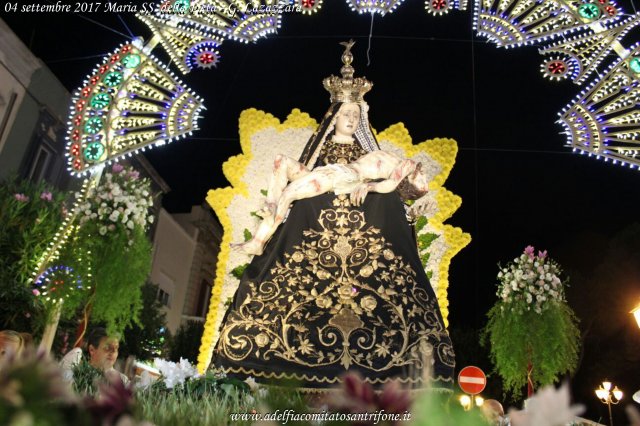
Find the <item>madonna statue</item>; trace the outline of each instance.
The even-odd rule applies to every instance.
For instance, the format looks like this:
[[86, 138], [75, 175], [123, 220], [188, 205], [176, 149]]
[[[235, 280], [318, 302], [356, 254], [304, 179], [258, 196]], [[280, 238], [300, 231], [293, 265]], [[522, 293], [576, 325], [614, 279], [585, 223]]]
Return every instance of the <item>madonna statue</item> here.
[[[433, 291], [420, 260], [412, 227], [406, 218], [402, 184], [396, 190], [388, 193], [370, 192], [359, 206], [353, 203], [349, 194], [326, 193], [294, 201], [286, 219], [247, 268], [221, 325], [220, 337], [214, 350], [213, 366], [232, 376], [243, 378], [250, 376], [259, 382], [270, 384], [281, 381], [296, 381], [304, 391], [322, 391], [339, 384], [345, 371], [356, 371], [376, 388], [396, 378], [408, 388], [448, 388], [453, 384], [454, 352]], [[332, 76], [324, 80], [324, 85], [331, 95], [331, 107], [306, 145], [299, 160], [306, 170], [332, 164], [349, 164], [379, 147], [370, 127], [363, 95], [371, 89], [372, 84], [364, 78], [353, 78], [351, 41], [343, 54], [342, 78]], [[290, 167], [283, 178], [292, 181], [297, 168]], [[274, 176], [278, 175], [277, 170], [284, 156], [278, 156], [274, 165]]]

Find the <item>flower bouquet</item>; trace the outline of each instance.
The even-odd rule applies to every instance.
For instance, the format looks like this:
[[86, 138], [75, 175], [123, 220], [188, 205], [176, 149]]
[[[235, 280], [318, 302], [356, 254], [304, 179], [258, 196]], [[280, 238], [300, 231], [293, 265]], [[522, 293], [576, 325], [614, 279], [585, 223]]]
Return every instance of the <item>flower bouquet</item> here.
[[151, 245], [146, 234], [148, 226], [154, 221], [149, 210], [153, 204], [149, 180], [141, 178], [136, 170], [115, 163], [109, 172], [105, 173], [99, 185], [89, 189], [79, 203], [77, 221], [78, 229], [67, 249], [63, 260], [77, 271], [90, 271], [89, 282], [91, 291], [85, 312], [90, 312], [93, 321], [106, 323], [111, 332], [119, 333], [134, 320], [142, 306], [141, 288], [149, 275], [151, 263]]
[[496, 370], [503, 380], [505, 390], [518, 396], [526, 383], [529, 395], [533, 395], [533, 387], [550, 384], [557, 380], [560, 375], [574, 371], [577, 365], [579, 345], [579, 332], [575, 315], [566, 302], [565, 295], [566, 282], [561, 279], [561, 268], [556, 262], [549, 258], [546, 251], [539, 251], [537, 256], [533, 247], [529, 246], [516, 258], [505, 267], [501, 267], [498, 276], [499, 283], [497, 293], [499, 300], [488, 313], [489, 320], [484, 332], [484, 339], [490, 343], [490, 354]]
[[103, 182], [96, 187], [88, 190], [84, 203], [80, 207], [80, 226], [90, 224], [97, 229], [98, 234], [103, 236], [110, 232], [115, 232], [119, 229], [129, 236], [129, 245], [133, 244], [133, 235], [137, 226], [144, 231], [150, 223], [153, 223], [153, 217], [148, 213], [153, 204], [150, 192], [150, 181], [146, 179], [140, 179], [139, 172], [116, 163], [109, 172], [105, 174]]

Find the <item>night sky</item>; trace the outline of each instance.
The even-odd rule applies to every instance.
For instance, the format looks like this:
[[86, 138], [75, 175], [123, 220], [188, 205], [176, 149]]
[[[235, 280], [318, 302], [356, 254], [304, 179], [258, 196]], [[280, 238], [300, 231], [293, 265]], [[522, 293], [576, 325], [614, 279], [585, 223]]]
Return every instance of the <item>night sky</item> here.
[[[580, 91], [572, 82], [553, 83], [543, 79], [539, 70], [542, 57], [533, 46], [502, 50], [471, 34], [472, 13], [455, 11], [437, 18], [426, 14], [421, 1], [408, 0], [389, 16], [374, 18], [368, 66], [367, 51], [371, 17], [351, 12], [345, 1], [325, 0], [322, 11], [313, 16], [285, 15], [279, 33], [249, 45], [227, 40], [221, 47], [222, 60], [216, 69], [195, 71], [181, 78], [206, 101], [200, 130], [192, 138], [157, 149], [147, 156], [173, 190], [165, 198], [165, 207], [172, 212], [187, 211], [190, 205], [202, 203], [208, 189], [227, 185], [220, 167], [229, 156], [239, 153], [237, 126], [240, 111], [252, 107], [264, 110], [283, 120], [293, 108], [300, 108], [319, 121], [329, 106], [329, 96], [322, 86], [322, 78], [339, 73], [342, 48], [338, 43], [352, 38], [357, 41], [354, 50], [356, 76], [365, 76], [375, 84], [365, 98], [370, 106], [370, 122], [379, 132], [397, 122], [403, 121], [416, 143], [435, 137], [455, 138], [459, 146], [458, 160], [445, 186], [463, 199], [463, 205], [448, 222], [470, 233], [473, 241], [453, 259], [450, 276], [451, 325], [481, 328], [485, 323], [485, 313], [495, 301], [497, 263], [512, 260], [527, 244], [550, 251], [579, 243], [587, 233], [608, 236], [638, 221], [640, 172], [571, 153], [556, 121], [558, 112]], [[72, 92], [100, 60], [96, 55], [109, 52], [125, 40], [129, 30], [148, 39], [151, 33], [131, 14], [85, 14], [122, 35], [73, 14], [43, 15], [5, 14], [3, 18]], [[628, 46], [640, 40], [639, 31], [632, 31], [622, 43]], [[622, 296], [640, 299], [639, 284], [634, 293]], [[153, 52], [162, 59], [166, 58], [160, 46]], [[630, 3], [621, 4], [627, 13], [634, 12]]]

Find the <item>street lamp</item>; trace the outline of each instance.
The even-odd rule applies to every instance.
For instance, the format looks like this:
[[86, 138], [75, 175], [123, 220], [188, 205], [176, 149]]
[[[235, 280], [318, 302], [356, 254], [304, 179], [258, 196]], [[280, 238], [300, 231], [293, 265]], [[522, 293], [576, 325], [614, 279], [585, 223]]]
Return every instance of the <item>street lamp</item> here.
[[616, 385], [611, 391], [612, 383], [606, 380], [605, 380], [595, 392], [597, 396], [601, 401], [602, 403], [607, 404], [609, 413], [610, 426], [613, 426], [612, 413], [611, 408], [611, 404], [618, 404], [623, 397], [623, 393]]
[[640, 303], [638, 306], [634, 308], [631, 312], [634, 316], [637, 322], [639, 327], [640, 327]]
[[481, 407], [484, 403], [484, 398], [478, 395], [474, 396], [468, 395], [469, 394], [464, 394], [459, 397], [459, 399], [460, 403], [463, 407], [465, 411], [466, 411], [470, 410], [473, 406], [474, 402], [476, 406]]

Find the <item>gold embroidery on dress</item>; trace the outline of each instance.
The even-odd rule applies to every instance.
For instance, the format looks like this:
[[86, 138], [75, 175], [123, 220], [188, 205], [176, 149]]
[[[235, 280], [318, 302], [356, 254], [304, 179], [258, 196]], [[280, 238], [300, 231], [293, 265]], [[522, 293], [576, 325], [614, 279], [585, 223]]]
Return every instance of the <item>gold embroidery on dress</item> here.
[[[355, 365], [376, 372], [400, 367], [421, 382], [429, 379], [416, 377], [431, 367], [435, 359], [447, 366], [454, 366], [454, 358], [448, 335], [437, 315], [436, 301], [416, 279], [416, 273], [380, 234], [380, 229], [367, 225], [363, 211], [350, 208], [348, 197], [344, 195], [334, 198], [334, 208], [322, 210], [319, 217], [320, 230], [305, 229], [303, 242], [285, 255], [284, 263], [277, 262], [271, 270], [272, 280], [259, 283], [249, 283], [249, 294], [238, 309], [230, 312], [221, 333], [217, 351], [229, 360], [240, 362], [252, 356], [264, 363], [279, 358], [303, 367], [315, 368], [340, 364], [345, 370]], [[448, 382], [450, 377], [435, 377]], [[373, 275], [377, 280], [366, 280]]]
[[320, 151], [319, 156], [320, 159], [325, 165], [330, 164], [348, 164], [354, 162], [362, 156], [367, 153], [358, 143], [337, 143], [331, 140], [327, 140], [323, 145]]

